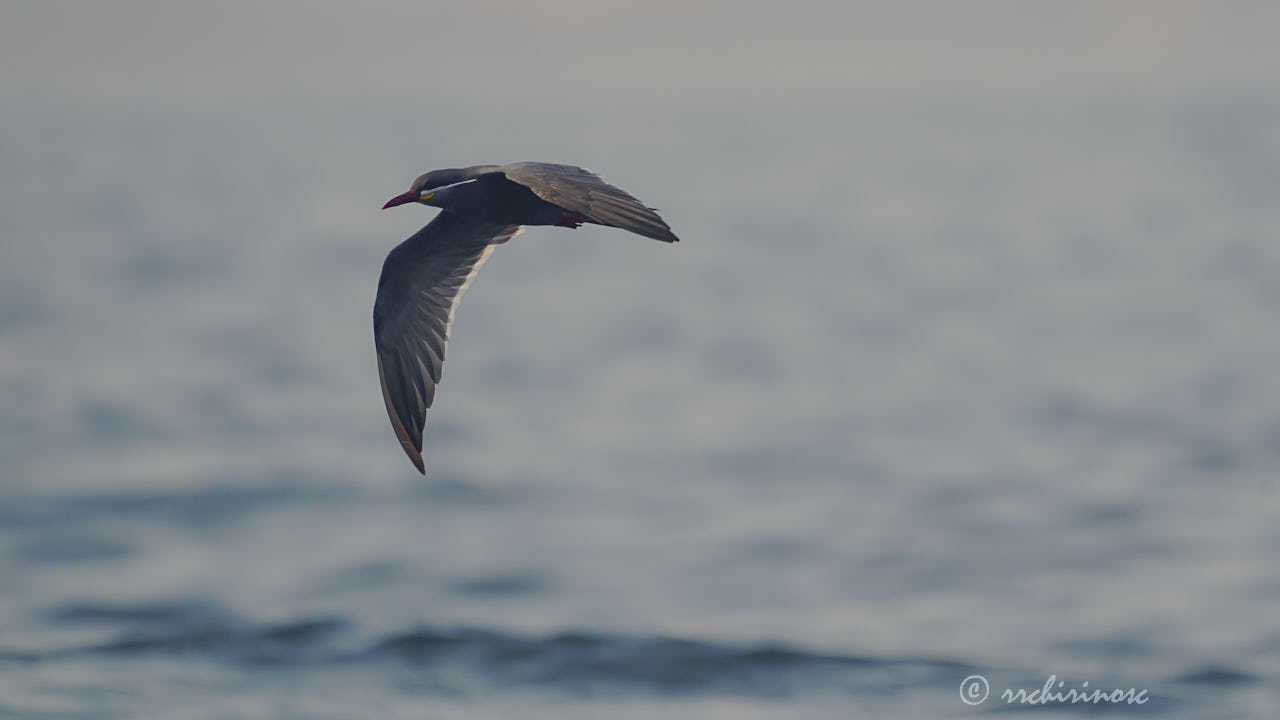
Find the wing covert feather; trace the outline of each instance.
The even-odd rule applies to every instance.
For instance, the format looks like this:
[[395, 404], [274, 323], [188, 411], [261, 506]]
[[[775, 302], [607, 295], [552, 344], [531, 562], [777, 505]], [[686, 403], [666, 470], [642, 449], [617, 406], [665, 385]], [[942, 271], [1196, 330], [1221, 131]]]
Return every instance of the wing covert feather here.
[[507, 178], [528, 188], [542, 199], [578, 214], [594, 223], [619, 228], [647, 237], [667, 242], [678, 242], [677, 238], [666, 223], [654, 211], [626, 192], [606, 182], [593, 172], [579, 167], [553, 163], [523, 162], [501, 166], [500, 170]]

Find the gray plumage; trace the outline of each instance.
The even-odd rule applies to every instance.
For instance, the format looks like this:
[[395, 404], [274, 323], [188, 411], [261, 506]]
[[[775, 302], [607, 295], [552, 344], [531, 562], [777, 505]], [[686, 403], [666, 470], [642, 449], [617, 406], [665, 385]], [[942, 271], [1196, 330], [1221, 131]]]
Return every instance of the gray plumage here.
[[614, 227], [666, 242], [679, 241], [664, 221], [649, 207], [585, 169], [567, 165], [525, 162], [501, 166], [487, 165], [433, 171], [418, 177], [407, 192], [388, 201], [384, 208], [415, 202], [442, 208], [436, 218], [389, 253], [383, 265], [374, 307], [374, 332], [380, 381], [387, 412], [399, 440], [416, 468], [426, 474], [421, 452], [426, 415], [441, 377], [449, 330], [459, 298], [494, 247], [516, 235], [523, 225], [554, 225], [575, 228], [584, 223]]

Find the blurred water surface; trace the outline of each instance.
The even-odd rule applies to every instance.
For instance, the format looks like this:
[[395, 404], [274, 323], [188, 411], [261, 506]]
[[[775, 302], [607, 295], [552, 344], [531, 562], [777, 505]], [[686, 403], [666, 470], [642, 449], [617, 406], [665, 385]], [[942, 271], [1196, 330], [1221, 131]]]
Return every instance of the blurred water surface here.
[[[1280, 104], [1259, 29], [1278, 19], [1270, 5], [1163, 3], [1149, 27], [1140, 13], [982, 2], [967, 16], [805, 3], [788, 19], [753, 5], [593, 10], [571, 1], [491, 16], [466, 5], [374, 6], [364, 15], [322, 2], [305, 11], [130, 3], [121, 44], [85, 34], [102, 11], [83, 5], [85, 26], [24, 5], [5, 32], [12, 97], [0, 137], [0, 718], [793, 717], [953, 717], [1006, 708], [994, 697], [977, 710], [959, 701], [960, 680], [983, 673], [994, 688], [1039, 687], [1051, 673], [1078, 686], [1148, 688], [1153, 702], [1115, 712], [1165, 717], [1266, 717], [1280, 706], [1280, 496], [1280, 203]], [[376, 209], [426, 168], [526, 159], [586, 164], [660, 209], [685, 242], [671, 247], [603, 228], [531, 229], [493, 255], [462, 304], [425, 442], [428, 479], [413, 474], [385, 419], [374, 367], [369, 313], [384, 253], [431, 217], [424, 208]], [[58, 30], [70, 44], [57, 58], [38, 40]], [[492, 58], [472, 52], [482, 27], [492, 31]], [[187, 48], [172, 35], [201, 26]]]

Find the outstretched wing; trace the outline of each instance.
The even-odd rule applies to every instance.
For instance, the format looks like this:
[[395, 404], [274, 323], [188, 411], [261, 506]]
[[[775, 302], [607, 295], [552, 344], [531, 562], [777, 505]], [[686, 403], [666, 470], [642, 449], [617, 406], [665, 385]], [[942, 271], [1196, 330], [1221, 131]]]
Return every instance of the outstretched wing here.
[[594, 223], [623, 229], [647, 237], [667, 242], [679, 241], [668, 225], [651, 209], [626, 192], [605, 182], [597, 175], [585, 169], [568, 165], [531, 162], [502, 165], [500, 171], [510, 180], [528, 188], [542, 199], [578, 214]]
[[476, 222], [442, 211], [433, 221], [391, 251], [384, 262], [374, 307], [374, 334], [381, 385], [388, 415], [402, 446], [417, 469], [425, 474], [421, 451], [427, 409], [432, 405], [436, 383], [440, 382], [448, 334], [458, 300], [496, 243], [505, 242], [518, 232], [521, 226]]

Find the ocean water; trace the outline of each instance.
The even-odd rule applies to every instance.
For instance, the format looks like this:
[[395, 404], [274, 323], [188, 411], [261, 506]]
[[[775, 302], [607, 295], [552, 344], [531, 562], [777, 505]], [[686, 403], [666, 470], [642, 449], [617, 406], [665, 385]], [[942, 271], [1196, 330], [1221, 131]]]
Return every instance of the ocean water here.
[[[1125, 92], [1083, 84], [1066, 94], [884, 94], [865, 99], [806, 90], [779, 104], [738, 90], [653, 104], [570, 99], [507, 110], [494, 101], [356, 103], [322, 94], [220, 104], [29, 95], [0, 125], [0, 718], [888, 718], [1113, 714], [1168, 718], [1273, 717], [1280, 704], [1280, 203], [1280, 100], [1242, 84]], [[684, 241], [672, 247], [604, 228], [530, 229], [494, 254], [462, 302], [425, 441], [426, 479], [409, 467], [384, 415], [373, 357], [370, 311], [384, 253], [431, 218], [428, 208], [377, 209], [430, 167], [526, 159], [586, 164], [659, 209]], [[1065, 689], [1140, 689], [1145, 704], [1005, 703], [1000, 693], [1062, 681]], [[962, 700], [962, 683], [979, 675], [992, 694], [974, 706]]]

